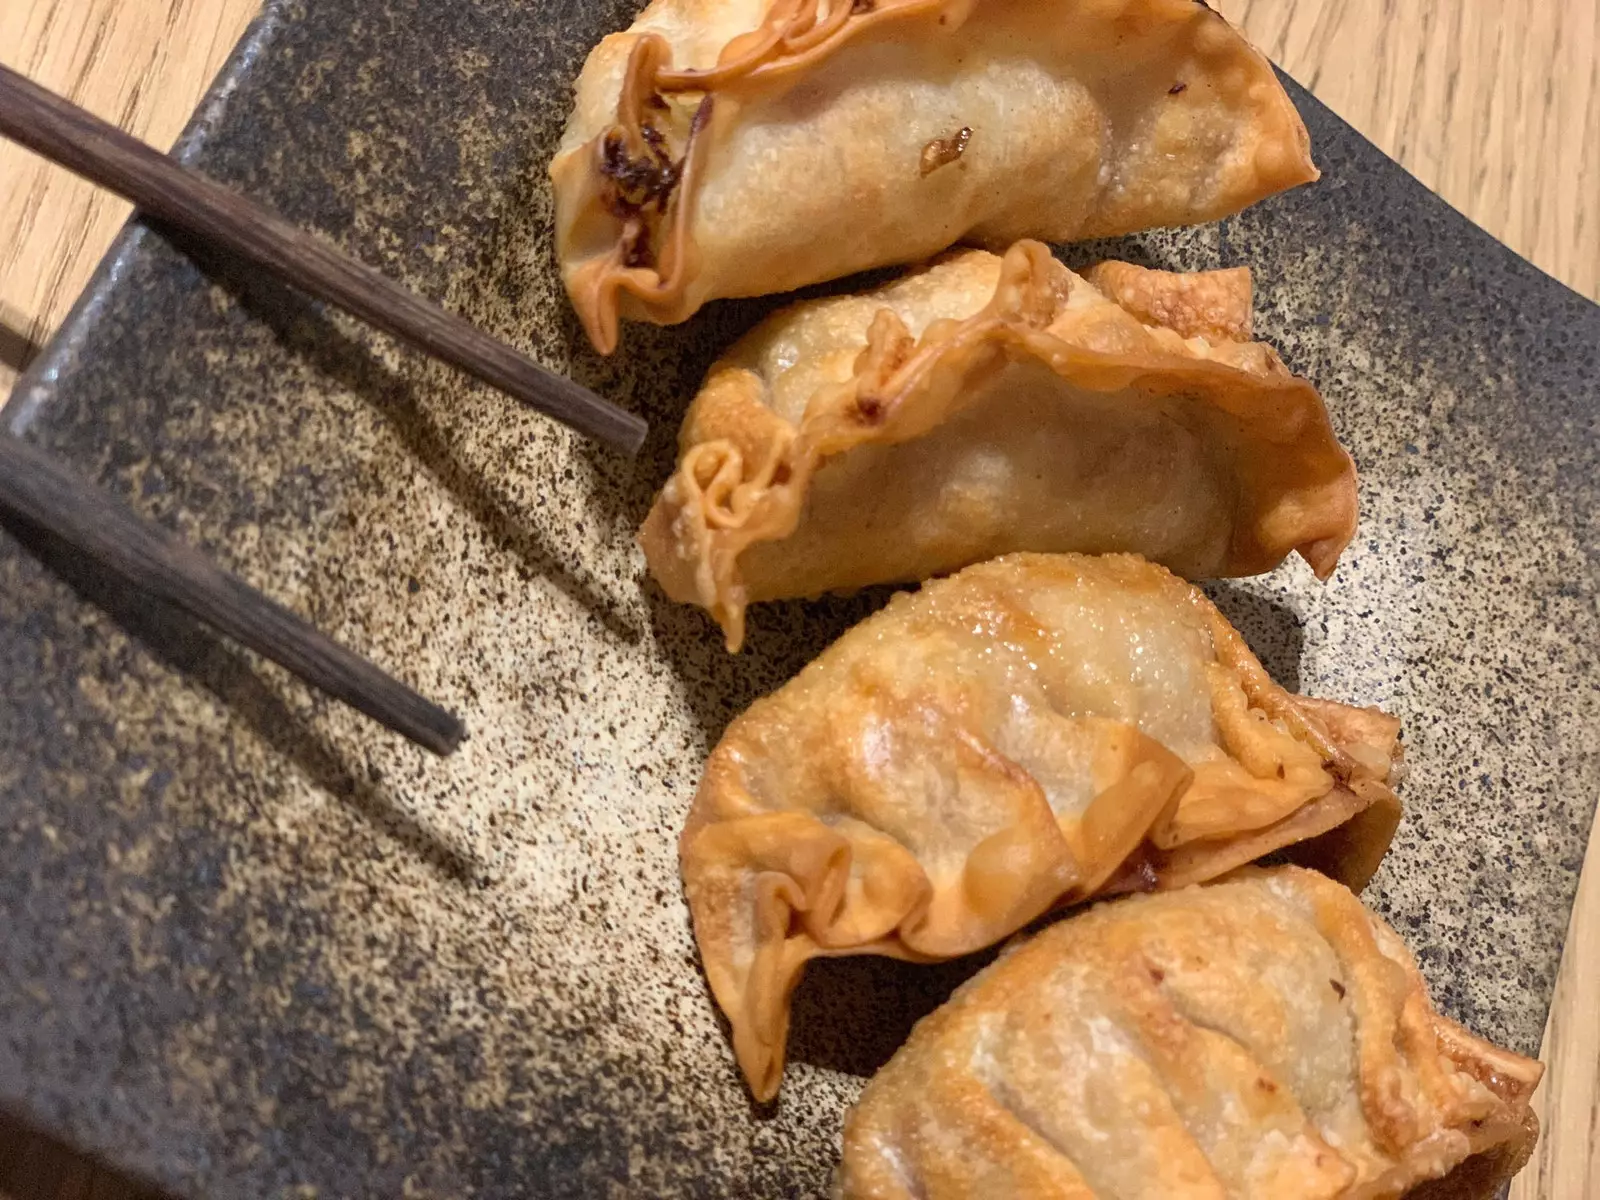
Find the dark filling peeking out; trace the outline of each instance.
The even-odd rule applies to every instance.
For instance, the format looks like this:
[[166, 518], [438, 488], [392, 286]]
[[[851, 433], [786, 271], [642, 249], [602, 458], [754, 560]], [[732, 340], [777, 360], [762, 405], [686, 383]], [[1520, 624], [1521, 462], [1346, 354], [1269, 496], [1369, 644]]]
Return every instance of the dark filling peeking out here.
[[637, 155], [630, 154], [625, 135], [620, 129], [614, 129], [607, 134], [603, 144], [601, 172], [607, 182], [601, 196], [609, 212], [621, 219], [636, 216], [647, 209], [662, 210], [681, 177], [682, 162], [672, 160], [664, 135], [652, 125], [644, 124], [640, 131], [645, 153]]
[[623, 263], [629, 268], [655, 265], [649, 226], [642, 218], [646, 212], [663, 213], [682, 176], [683, 160], [673, 161], [664, 135], [653, 125], [646, 123], [640, 127], [643, 154], [630, 153], [627, 137], [621, 129], [612, 129], [603, 140], [600, 168], [603, 179], [601, 199], [608, 212], [626, 223], [623, 238]]

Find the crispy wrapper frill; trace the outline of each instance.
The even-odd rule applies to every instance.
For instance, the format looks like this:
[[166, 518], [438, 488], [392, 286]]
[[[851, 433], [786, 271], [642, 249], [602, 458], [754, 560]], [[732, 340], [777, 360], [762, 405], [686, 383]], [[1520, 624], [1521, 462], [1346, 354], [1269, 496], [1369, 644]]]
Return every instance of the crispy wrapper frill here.
[[550, 170], [555, 195], [557, 254], [566, 287], [593, 343], [605, 354], [615, 349], [621, 316], [668, 325], [684, 320], [711, 298], [775, 294], [879, 265], [918, 261], [961, 241], [1002, 246], [1025, 236], [1060, 242], [1214, 220], [1286, 187], [1316, 179], [1305, 128], [1267, 61], [1217, 14], [1190, 0], [781, 0], [753, 7], [724, 0], [654, 0], [627, 31], [603, 39], [577, 79], [574, 110]]
[[1244, 269], [1182, 275], [1108, 262], [1078, 277], [1035, 242], [1021, 242], [1002, 256], [966, 250], [867, 294], [804, 302], [768, 318], [713, 367], [680, 432], [680, 459], [639, 534], [651, 571], [672, 598], [706, 607], [722, 625], [731, 649], [742, 643], [746, 605], [752, 602], [933, 577], [1010, 551], [1135, 552], [1192, 579], [1260, 574], [1295, 551], [1326, 578], [1357, 527], [1356, 472], [1313, 385], [1289, 372], [1269, 346], [1250, 340], [1250, 276]]
[[1435, 1012], [1414, 961], [1397, 936], [1341, 885], [1309, 870], [1281, 867], [1246, 870], [1211, 886], [1110, 902], [1059, 923], [1008, 951], [927, 1018], [868, 1086], [846, 1122], [837, 1200], [907, 1200], [919, 1196], [1069, 1200], [1127, 1196], [1320, 1200], [1490, 1200], [1531, 1155], [1539, 1129], [1529, 1103], [1543, 1066], [1483, 1041]]
[[736, 718], [710, 756], [679, 847], [697, 941], [713, 993], [732, 1023], [735, 1053], [756, 1097], [774, 1096], [782, 1073], [791, 993], [808, 959], [876, 953], [916, 961], [948, 960], [997, 943], [1053, 907], [1122, 892], [1183, 887], [1280, 851], [1361, 887], [1375, 869], [1398, 823], [1399, 723], [1380, 712], [1299, 698], [1277, 686], [1206, 596], [1164, 570], [1132, 556], [1018, 555], [977, 566], [902, 596], [843, 636], [792, 681]]

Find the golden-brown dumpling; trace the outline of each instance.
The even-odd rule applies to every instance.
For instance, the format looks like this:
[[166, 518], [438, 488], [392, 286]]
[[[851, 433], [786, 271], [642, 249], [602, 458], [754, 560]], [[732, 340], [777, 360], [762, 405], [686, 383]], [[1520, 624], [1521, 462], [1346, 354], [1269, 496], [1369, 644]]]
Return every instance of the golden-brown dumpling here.
[[1487, 1200], [1527, 1160], [1539, 1132], [1528, 1101], [1543, 1071], [1538, 1063], [1487, 1044], [1434, 1012], [1414, 962], [1399, 938], [1344, 887], [1310, 870], [1250, 869], [1208, 887], [1110, 902], [1059, 923], [1007, 952], [925, 1020], [870, 1083], [847, 1120], [836, 1194], [841, 1200], [1068, 1200], [1374, 1200], [1405, 1195]]
[[590, 55], [576, 84], [575, 108], [550, 169], [555, 194], [557, 254], [566, 286], [593, 342], [605, 354], [615, 349], [619, 315], [666, 325], [684, 320], [709, 299], [777, 293], [880, 265], [921, 260], [963, 239], [999, 246], [1025, 236], [1061, 241], [1213, 220], [1315, 176], [1305, 129], [1268, 63], [1219, 15], [1189, 0], [653, 0], [628, 31], [606, 37]]
[[1109, 262], [1081, 277], [1063, 267], [1040, 242], [1021, 242], [1001, 257], [978, 250], [961, 252], [869, 293], [803, 302], [763, 322], [715, 365], [682, 426], [679, 461], [639, 536], [652, 572], [671, 597], [710, 609], [737, 649], [747, 603], [929, 577], [1014, 550], [1139, 553], [1192, 579], [1260, 573], [1296, 550], [1325, 578], [1355, 531], [1357, 501], [1354, 463], [1337, 441], [1318, 393], [1250, 335], [1250, 278], [1245, 268], [1186, 276]]
[[1377, 866], [1399, 818], [1389, 776], [1398, 756], [1398, 724], [1380, 712], [1297, 698], [1277, 687], [1203, 593], [1134, 556], [1018, 555], [974, 567], [901, 596], [847, 633], [788, 684], [735, 719], [709, 759], [679, 846], [685, 887], [708, 979], [732, 1026], [736, 1056], [758, 1098], [774, 1095], [782, 1072], [789, 996], [807, 959], [824, 955], [881, 954], [917, 961], [946, 960], [997, 943], [1055, 905], [1122, 891], [1174, 887], [1206, 879], [1287, 846], [1359, 887]]

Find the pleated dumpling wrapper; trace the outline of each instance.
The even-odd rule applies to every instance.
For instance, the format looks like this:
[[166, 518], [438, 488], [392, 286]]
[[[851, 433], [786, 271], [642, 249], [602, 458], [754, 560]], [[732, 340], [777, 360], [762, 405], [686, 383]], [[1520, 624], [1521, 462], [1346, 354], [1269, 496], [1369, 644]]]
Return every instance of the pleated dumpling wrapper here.
[[683, 321], [710, 299], [778, 293], [880, 265], [918, 261], [963, 240], [1002, 246], [1022, 236], [1062, 241], [1214, 220], [1280, 190], [1317, 178], [1305, 128], [1269, 64], [1221, 16], [1190, 0], [654, 0], [627, 31], [606, 37], [590, 55], [576, 83], [575, 107], [550, 168], [555, 200], [557, 255], [565, 283], [592, 342], [605, 354], [616, 347], [619, 315], [666, 325]]
[[697, 939], [715, 998], [731, 1020], [736, 1057], [758, 1099], [774, 1096], [782, 1073], [790, 994], [807, 959], [877, 953], [915, 961], [947, 960], [997, 943], [1054, 906], [1121, 891], [1169, 888], [1203, 880], [1283, 848], [1360, 886], [1376, 868], [1400, 817], [1391, 779], [1399, 757], [1398, 723], [1382, 713], [1296, 697], [1278, 687], [1203, 593], [1135, 556], [1018, 555], [977, 566], [893, 599], [885, 609], [853, 628], [786, 685], [734, 720], [709, 759], [680, 842], [681, 866]]
[[1380, 1200], [1399, 1196], [1489, 1200], [1530, 1156], [1539, 1129], [1528, 1103], [1544, 1069], [1539, 1063], [1491, 1045], [1435, 1012], [1413, 959], [1396, 934], [1342, 886], [1310, 870], [1251, 868], [1214, 885], [1110, 902], [1052, 926], [1005, 953], [926, 1019], [870, 1083], [846, 1122], [836, 1196], [843, 1200], [988, 1200]]
[[1251, 283], [1247, 268], [1182, 275], [1108, 262], [1080, 277], [1057, 262], [1040, 242], [1021, 242], [1002, 256], [966, 250], [869, 293], [802, 302], [761, 323], [713, 368], [682, 425], [679, 463], [647, 518], [639, 538], [653, 574], [672, 598], [706, 607], [724, 628], [731, 650], [742, 642], [747, 603], [926, 578], [1011, 551], [1136, 552], [1192, 579], [1261, 573], [1296, 550], [1325, 578], [1355, 532], [1357, 509], [1356, 474], [1314, 386], [1289, 372], [1269, 346], [1250, 340]]

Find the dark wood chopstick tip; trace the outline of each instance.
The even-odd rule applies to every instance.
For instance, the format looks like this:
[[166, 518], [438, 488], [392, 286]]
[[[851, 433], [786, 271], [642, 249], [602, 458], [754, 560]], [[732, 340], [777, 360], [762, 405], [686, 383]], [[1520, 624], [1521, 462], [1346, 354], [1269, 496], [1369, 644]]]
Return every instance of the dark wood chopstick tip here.
[[243, 257], [312, 296], [341, 307], [379, 329], [527, 403], [547, 415], [628, 454], [637, 453], [647, 434], [643, 421], [581, 385], [547, 369], [523, 353], [249, 199], [187, 168], [164, 154], [0, 64], [0, 134], [132, 201], [144, 214]]
[[455, 752], [466, 738], [466, 728], [464, 722], [452, 713], [444, 712], [448, 722], [440, 731], [440, 736], [436, 745], [428, 747], [441, 757], [447, 757]]

